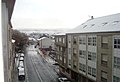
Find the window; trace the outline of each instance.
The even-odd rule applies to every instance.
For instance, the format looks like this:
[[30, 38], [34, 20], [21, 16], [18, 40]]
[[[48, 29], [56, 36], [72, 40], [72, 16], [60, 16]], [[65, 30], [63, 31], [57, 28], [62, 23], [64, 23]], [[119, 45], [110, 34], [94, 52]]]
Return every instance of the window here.
[[120, 58], [119, 57], [115, 57], [114, 55], [114, 68], [120, 69]]
[[101, 82], [107, 82], [107, 79], [103, 77], [101, 77]]
[[114, 39], [114, 48], [120, 49], [120, 39]]
[[94, 77], [96, 77], [96, 69], [89, 66], [88, 67], [88, 74]]
[[71, 54], [71, 48], [68, 48], [68, 54]]
[[91, 72], [92, 70], [90, 66], [88, 66], [88, 74], [91, 75]]
[[96, 46], [96, 37], [93, 37], [93, 46]]
[[101, 82], [107, 82], [107, 72], [103, 71], [101, 71]]
[[59, 51], [59, 46], [57, 46], [57, 51]]
[[109, 48], [108, 47], [108, 37], [106, 36], [102, 36], [101, 39], [101, 47], [105, 49]]
[[59, 36], [59, 42], [61, 42], [61, 38]]
[[64, 63], [66, 63], [66, 58], [64, 58]]
[[88, 37], [88, 45], [95, 46], [96, 46], [96, 37]]
[[77, 65], [77, 63], [74, 59], [73, 61], [73, 68], [76, 69]]
[[88, 45], [92, 45], [92, 40], [89, 36], [88, 41]]
[[120, 82], [120, 77], [114, 76], [113, 77], [113, 82]]
[[95, 77], [96, 77], [96, 69], [94, 68], [92, 68], [92, 76]]
[[85, 72], [86, 72], [86, 66], [83, 64], [79, 63], [79, 70]]
[[87, 58], [85, 57], [86, 55], [86, 51], [80, 50], [79, 51], [79, 57], [83, 58]]
[[75, 48], [73, 48], [73, 55], [77, 55], [77, 49]]
[[62, 56], [60, 56], [60, 60], [62, 61]]
[[104, 26], [109, 23], [105, 22], [101, 24], [103, 25], [101, 26]]
[[85, 45], [86, 43], [86, 37], [79, 37], [79, 44], [81, 44]]
[[74, 36], [73, 39], [73, 44], [77, 44], [77, 37]]
[[88, 50], [88, 60], [95, 61], [96, 61], [96, 53], [94, 52], [89, 52]]
[[108, 62], [107, 56], [108, 58], [107, 54], [103, 54], [102, 52], [101, 57], [101, 63], [103, 66], [107, 66], [107, 60]]
[[71, 67], [71, 60], [69, 58], [69, 64]]
[[63, 43], [65, 43], [65, 38], [63, 38]]
[[58, 42], [58, 38], [56, 36], [56, 42]]
[[120, 22], [120, 21], [115, 21], [114, 20], [113, 25], [115, 25]]
[[84, 29], [87, 25], [84, 25], [86, 26], [83, 26]]
[[71, 41], [68, 41], [68, 43], [71, 43]]
[[61, 46], [60, 50], [63, 51], [63, 48]]

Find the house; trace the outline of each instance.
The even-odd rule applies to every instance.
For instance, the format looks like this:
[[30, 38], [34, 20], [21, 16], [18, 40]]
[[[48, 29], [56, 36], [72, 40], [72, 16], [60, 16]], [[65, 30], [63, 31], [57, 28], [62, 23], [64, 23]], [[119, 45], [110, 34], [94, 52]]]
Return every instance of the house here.
[[2, 42], [3, 52], [2, 56], [3, 54], [4, 69], [4, 82], [13, 82], [13, 77], [14, 63], [14, 57], [15, 57], [13, 53], [12, 55], [12, 28], [11, 19], [12, 13], [14, 8], [15, 0], [2, 0], [2, 5], [1, 3], [2, 9], [2, 17], [1, 15], [2, 19]]
[[[67, 69], [69, 69], [71, 71], [67, 73], [69, 73], [71, 78], [75, 80], [77, 82], [119, 82], [120, 80], [120, 58], [120, 26], [120, 13], [116, 14], [101, 17], [89, 19], [89, 20], [68, 32], [66, 34], [67, 55]], [[57, 38], [56, 39], [57, 41]]]
[[54, 39], [52, 39], [47, 37], [43, 37], [39, 39], [38, 40], [39, 48], [47, 50], [51, 47], [53, 51], [55, 49], [54, 44], [55, 43]]

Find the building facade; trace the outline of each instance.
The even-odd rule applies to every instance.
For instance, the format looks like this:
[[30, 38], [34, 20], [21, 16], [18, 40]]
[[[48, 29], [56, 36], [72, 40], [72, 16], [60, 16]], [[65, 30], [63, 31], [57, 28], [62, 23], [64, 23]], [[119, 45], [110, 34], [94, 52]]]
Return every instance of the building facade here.
[[55, 49], [55, 47], [54, 43], [55, 43], [54, 39], [52, 39], [47, 37], [43, 37], [39, 39], [38, 38], [39, 47], [45, 49], [51, 48], [50, 47], [50, 45], [53, 50]]
[[67, 54], [66, 52], [67, 58], [67, 69], [70, 69], [70, 77], [76, 81], [77, 82], [119, 82], [120, 80], [120, 67], [119, 69], [120, 63], [119, 64], [120, 58], [120, 27], [119, 29], [120, 23], [120, 14], [113, 14], [115, 15], [103, 16], [105, 17], [94, 18], [89, 20], [77, 27], [75, 29], [68, 33], [66, 33], [66, 42]]
[[67, 76], [69, 78], [71, 78], [70, 72], [71, 72], [69, 68], [68, 70], [68, 63], [67, 59], [68, 61], [67, 57], [68, 59], [67, 55], [68, 57], [67, 52], [67, 44], [66, 35], [64, 34], [58, 34], [60, 35], [55, 35], [55, 43], [56, 55], [56, 59], [59, 64], [59, 69], [60, 75]]
[[11, 20], [10, 22], [12, 14], [15, 2], [15, 0], [2, 0], [2, 42], [3, 46], [2, 44], [3, 48], [3, 55], [4, 69], [4, 82], [13, 82], [13, 76], [14, 62], [14, 55], [12, 53], [12, 29]]

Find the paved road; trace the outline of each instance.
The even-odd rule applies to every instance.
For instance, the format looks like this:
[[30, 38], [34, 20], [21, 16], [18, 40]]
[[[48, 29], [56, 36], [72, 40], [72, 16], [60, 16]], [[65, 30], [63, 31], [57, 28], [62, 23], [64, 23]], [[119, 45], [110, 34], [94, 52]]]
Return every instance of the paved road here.
[[36, 50], [32, 44], [31, 46], [29, 46], [26, 50], [25, 64], [26, 70], [26, 78], [27, 82], [57, 82], [57, 76], [58, 78], [56, 71], [55, 73], [54, 66], [53, 65], [45, 61], [40, 55], [40, 54], [37, 53], [37, 48]]

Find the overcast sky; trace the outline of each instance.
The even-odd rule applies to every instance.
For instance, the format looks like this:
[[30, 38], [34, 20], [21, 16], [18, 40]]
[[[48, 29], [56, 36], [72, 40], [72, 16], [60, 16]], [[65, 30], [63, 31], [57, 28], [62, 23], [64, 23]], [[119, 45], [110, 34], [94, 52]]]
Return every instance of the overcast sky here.
[[13, 14], [12, 19], [13, 28], [18, 29], [35, 29], [33, 28], [40, 29], [48, 29], [65, 28], [70, 28], [68, 29], [74, 28], [84, 22], [88, 19], [91, 17], [89, 16], [94, 16], [94, 18], [103, 16], [113, 14], [120, 13], [120, 1], [118, 0], [16, 0], [16, 2]]

